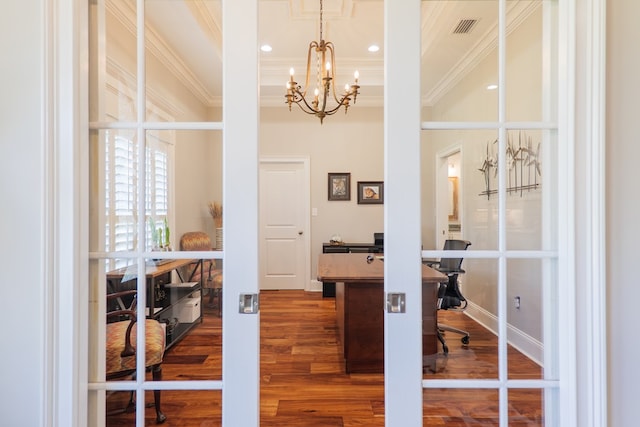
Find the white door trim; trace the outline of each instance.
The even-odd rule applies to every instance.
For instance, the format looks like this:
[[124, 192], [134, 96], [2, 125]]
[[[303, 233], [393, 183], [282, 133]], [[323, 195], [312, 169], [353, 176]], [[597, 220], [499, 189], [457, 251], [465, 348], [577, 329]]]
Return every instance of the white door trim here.
[[[606, 250], [606, 179], [605, 134], [606, 112], [606, 0], [594, 0], [580, 3], [585, 10], [580, 12], [585, 18], [583, 29], [578, 28], [577, 69], [586, 70], [572, 98], [583, 98], [584, 102], [576, 103], [575, 128], [575, 141], [581, 141], [580, 148], [575, 148], [574, 157], [580, 166], [576, 169], [583, 172], [576, 178], [576, 210], [582, 213], [575, 216], [576, 229], [575, 256], [576, 269], [574, 278], [579, 284], [581, 297], [576, 297], [578, 309], [577, 314], [577, 370], [583, 374], [577, 376], [577, 388], [582, 391], [577, 395], [577, 424], [586, 427], [597, 427], [609, 424], [608, 414], [607, 321]], [[589, 248], [584, 251], [577, 248]]]
[[43, 45], [46, 67], [43, 71], [42, 108], [47, 134], [42, 136], [47, 145], [42, 153], [46, 179], [43, 185], [43, 203], [45, 207], [42, 227], [45, 246], [42, 250], [43, 278], [46, 295], [42, 303], [48, 323], [45, 327], [43, 376], [45, 384], [42, 413], [47, 419], [43, 420], [42, 426], [61, 426], [80, 427], [86, 425], [87, 413], [88, 317], [88, 199], [88, 102], [88, 72], [85, 62], [88, 52], [88, 2], [79, 0], [46, 0], [45, 7]]
[[[448, 176], [448, 169], [446, 163], [449, 156], [459, 153], [461, 159], [460, 164], [463, 164], [463, 152], [462, 145], [457, 144], [437, 152], [434, 160], [436, 189], [435, 194], [435, 206], [441, 206], [441, 203], [447, 203], [448, 199], [444, 196], [445, 192], [444, 188], [448, 188], [448, 182], [443, 182], [444, 178]], [[442, 231], [446, 228], [448, 234], [448, 217], [442, 208], [436, 210], [436, 224], [435, 235], [436, 249], [443, 249], [443, 242], [447, 237], [442, 238]], [[460, 224], [464, 224], [463, 219], [463, 207], [462, 202], [464, 198], [462, 193], [463, 189], [463, 171], [461, 167], [459, 174], [460, 179], [458, 199], [460, 204], [458, 213]], [[443, 172], [442, 168], [446, 169]]]

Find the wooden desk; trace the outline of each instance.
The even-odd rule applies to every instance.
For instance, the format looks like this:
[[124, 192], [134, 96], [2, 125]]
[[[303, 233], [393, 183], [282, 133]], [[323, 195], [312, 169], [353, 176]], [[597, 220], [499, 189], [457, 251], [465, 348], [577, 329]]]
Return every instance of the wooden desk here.
[[[329, 243], [323, 243], [323, 253], [377, 253], [379, 254], [383, 253], [383, 245], [374, 243], [343, 243], [338, 245]], [[323, 282], [323, 297], [335, 297], [335, 283], [331, 282]]]
[[[320, 254], [317, 269], [319, 281], [336, 282], [336, 313], [339, 332], [347, 373], [384, 372], [384, 262], [374, 256], [374, 261], [369, 264], [366, 260], [367, 254], [353, 254]], [[437, 353], [437, 283], [447, 282], [447, 277], [426, 265], [422, 265], [423, 280], [422, 310], [423, 360]]]

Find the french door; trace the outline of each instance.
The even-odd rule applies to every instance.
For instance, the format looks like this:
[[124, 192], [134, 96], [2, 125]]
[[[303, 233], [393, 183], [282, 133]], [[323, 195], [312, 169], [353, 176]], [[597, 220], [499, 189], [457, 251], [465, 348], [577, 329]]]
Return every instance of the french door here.
[[[571, 12], [569, 2], [555, 1], [497, 1], [421, 2], [412, 12], [407, 5], [403, 20], [406, 24], [421, 6], [421, 73], [418, 78], [423, 92], [420, 144], [407, 149], [406, 163], [414, 156], [422, 156], [422, 221], [422, 258], [464, 257], [464, 273], [457, 277], [466, 299], [465, 316], [496, 336], [495, 347], [483, 354], [472, 333], [469, 344], [453, 333], [444, 332], [450, 352], [439, 352], [435, 366], [421, 374], [423, 394], [420, 403], [397, 402], [406, 406], [401, 413], [420, 411], [425, 425], [442, 421], [499, 425], [575, 425], [574, 407], [560, 403], [573, 401], [575, 391], [570, 368], [560, 362], [573, 359], [574, 321], [559, 301], [571, 301], [574, 290], [567, 243], [571, 241], [569, 182], [572, 165], [567, 153], [571, 146], [567, 122], [569, 86], [559, 78], [572, 66], [558, 57], [567, 47], [560, 42], [569, 39], [567, 21]], [[438, 199], [433, 161], [437, 153], [459, 149], [464, 153], [460, 173], [465, 176], [460, 193], [464, 198], [461, 204], [465, 221], [461, 237], [472, 243], [468, 250], [453, 255], [443, 251], [429, 215]], [[389, 346], [401, 347], [403, 325], [392, 331], [397, 315], [388, 313], [386, 382], [393, 382], [392, 370], [412, 369]], [[402, 274], [410, 266], [398, 267], [388, 262], [387, 292], [410, 291]], [[431, 46], [440, 43], [458, 44], [448, 59], [454, 65], [443, 79], [437, 71], [443, 60]], [[387, 187], [396, 178], [399, 186], [412, 188], [399, 172], [394, 176], [391, 141], [387, 146]], [[387, 227], [397, 226], [394, 208], [405, 212], [416, 207], [404, 199], [387, 208]], [[393, 83], [401, 76], [391, 77], [386, 86], [386, 108], [393, 109]], [[408, 37], [395, 45], [399, 52], [420, 50]], [[397, 248], [407, 258], [416, 257], [413, 246]], [[393, 58], [386, 66], [402, 62], [407, 70], [409, 58]], [[460, 222], [453, 218], [448, 223], [449, 231], [459, 230]], [[473, 46], [461, 47], [465, 38], [475, 40]], [[390, 33], [394, 12], [387, 8]], [[387, 425], [398, 425], [393, 411]], [[394, 47], [390, 36], [386, 47], [390, 52]], [[412, 241], [410, 229], [402, 242]], [[406, 423], [415, 423], [414, 415]], [[401, 135], [391, 135], [393, 142]]]
[[[522, 391], [540, 395], [538, 425], [574, 425], [573, 408], [559, 404], [574, 401], [575, 391], [564, 362], [574, 360], [571, 310], [559, 310], [559, 301], [574, 301], [567, 247], [571, 241], [568, 204], [570, 162], [568, 151], [567, 82], [558, 83], [571, 64], [557, 60], [568, 38], [570, 2], [501, 0], [457, 2], [408, 0], [403, 2], [385, 1], [385, 207], [385, 294], [404, 294], [406, 311], [385, 313], [385, 418], [387, 426], [417, 426], [438, 411], [430, 404], [435, 388], [458, 399], [490, 401], [489, 417], [502, 427], [511, 424], [510, 413]], [[89, 216], [91, 228], [89, 298], [90, 311], [88, 424], [101, 425], [105, 420], [105, 400], [121, 391], [135, 393], [136, 425], [145, 425], [146, 391], [161, 389], [164, 394], [205, 394], [222, 409], [214, 415], [223, 426], [259, 426], [259, 315], [253, 302], [258, 292], [258, 136], [257, 27], [258, 1], [222, 0], [222, 62], [216, 71], [225, 75], [221, 103], [206, 111], [175, 108], [175, 102], [152, 89], [157, 56], [150, 58], [150, 52], [163, 46], [148, 24], [172, 25], [160, 20], [161, 8], [219, 6], [218, 2], [193, 2], [108, 0], [91, 2], [89, 156], [92, 190]], [[201, 378], [159, 382], [146, 379], [143, 351], [138, 352], [136, 376], [125, 381], [105, 381], [103, 348], [106, 276], [116, 262], [129, 266], [139, 308], [158, 295], [147, 287], [146, 273], [149, 262], [188, 257], [224, 260], [224, 299], [219, 371], [210, 371]], [[462, 144], [466, 158], [482, 163], [465, 165], [471, 186], [465, 189], [465, 237], [473, 240], [472, 250], [465, 252], [472, 316], [497, 335], [496, 372], [486, 377], [439, 377], [424, 373], [422, 363], [420, 270], [423, 258], [447, 256], [425, 230], [430, 202], [423, 158], [433, 159], [433, 154], [453, 143]], [[481, 6], [496, 25], [485, 30], [472, 71], [483, 64], [491, 64], [485, 75], [497, 85], [488, 102], [470, 82], [471, 71], [441, 85], [464, 87], [476, 108], [470, 112], [457, 103], [462, 95], [434, 96], [424, 111], [420, 88], [433, 63], [429, 57], [420, 62], [423, 43], [444, 3]], [[168, 141], [188, 153], [196, 146], [210, 154], [203, 162], [221, 173], [191, 176], [201, 157], [177, 157], [168, 163], [175, 181], [194, 179], [190, 194], [199, 194], [198, 200], [169, 189], [168, 229], [174, 229], [171, 252], [152, 244], [154, 234], [149, 225], [165, 218], [150, 218], [147, 182], [151, 181], [148, 145], [150, 140]], [[213, 231], [206, 203], [218, 199], [224, 208], [224, 251], [184, 254], [179, 249], [179, 235], [195, 228]], [[131, 140], [132, 150], [123, 161], [134, 169], [125, 185], [130, 199], [107, 198], [116, 184], [106, 178], [110, 142]], [[518, 379], [510, 369], [508, 356], [515, 343], [540, 364], [540, 376]], [[532, 70], [539, 89], [534, 98], [518, 91], [529, 82], [518, 81], [518, 72]], [[132, 246], [118, 252], [106, 243], [112, 233], [132, 235]], [[117, 216], [127, 210], [133, 226], [109, 230], [106, 219]], [[536, 51], [539, 60], [531, 62], [526, 49], [510, 49], [521, 42]], [[514, 311], [510, 304], [513, 297], [521, 297], [521, 311]], [[146, 322], [138, 321], [138, 337], [144, 336]], [[169, 50], [161, 60], [174, 66]], [[169, 331], [173, 319], [161, 319]], [[140, 337], [137, 347], [144, 350], [145, 342]], [[144, 310], [138, 310], [138, 320], [144, 320]], [[538, 322], [529, 330], [531, 318]]]
[[[225, 1], [101, 0], [88, 2], [89, 50], [89, 134], [86, 149], [89, 172], [89, 281], [81, 294], [88, 295], [88, 385], [86, 425], [99, 426], [119, 422], [119, 409], [135, 412], [135, 426], [152, 424], [156, 414], [146, 406], [153, 401], [153, 391], [160, 390], [165, 404], [173, 397], [187, 403], [192, 400], [209, 403], [193, 415], [216, 425], [259, 426], [259, 345], [257, 189], [258, 175], [258, 120], [257, 55], [221, 55], [213, 46], [221, 46], [222, 52], [254, 52], [257, 38], [257, 2]], [[166, 379], [152, 378], [147, 371], [145, 352], [154, 346], [143, 338], [152, 326], [143, 321], [147, 316], [160, 324], [166, 349], [183, 339], [192, 339], [190, 332], [205, 322], [211, 329], [205, 340], [199, 368], [167, 376], [183, 356], [166, 350], [161, 365]], [[119, 367], [119, 355], [108, 352], [113, 343], [104, 318], [114, 306], [136, 310], [136, 355]], [[182, 266], [166, 272], [167, 260], [214, 260], [223, 277], [222, 318], [205, 309], [212, 290], [206, 280], [190, 282], [191, 273]], [[218, 16], [217, 22], [192, 22], [190, 36], [215, 39], [208, 50], [198, 52], [207, 70], [189, 70], [180, 59], [183, 54], [163, 36], [169, 33], [178, 34], [186, 29], [175, 24], [198, 16]], [[182, 251], [182, 237], [193, 231], [203, 232], [211, 240], [201, 251]], [[237, 89], [223, 91], [207, 85], [207, 74], [224, 75], [224, 85]], [[126, 296], [107, 303], [105, 294], [124, 290], [134, 291], [136, 297]], [[160, 156], [154, 148], [160, 141], [170, 148]], [[113, 376], [125, 367], [135, 369], [120, 378]], [[223, 229], [221, 245], [216, 228]], [[170, 411], [164, 411], [171, 424]], [[220, 205], [223, 223], [220, 227]]]

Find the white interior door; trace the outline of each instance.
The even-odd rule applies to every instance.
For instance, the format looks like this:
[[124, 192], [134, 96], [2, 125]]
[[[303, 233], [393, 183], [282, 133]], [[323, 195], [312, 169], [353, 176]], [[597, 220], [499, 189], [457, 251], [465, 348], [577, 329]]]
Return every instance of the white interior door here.
[[309, 244], [308, 239], [309, 231], [309, 180], [308, 163], [307, 159], [283, 160], [264, 160], [260, 162], [259, 204], [260, 208], [260, 289], [304, 289], [309, 277]]

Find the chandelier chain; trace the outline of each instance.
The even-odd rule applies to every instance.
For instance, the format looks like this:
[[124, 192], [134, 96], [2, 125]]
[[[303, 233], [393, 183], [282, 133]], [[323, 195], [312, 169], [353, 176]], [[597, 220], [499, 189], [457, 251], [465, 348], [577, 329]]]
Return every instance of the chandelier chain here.
[[320, 41], [324, 40], [323, 39], [323, 0], [320, 0]]

